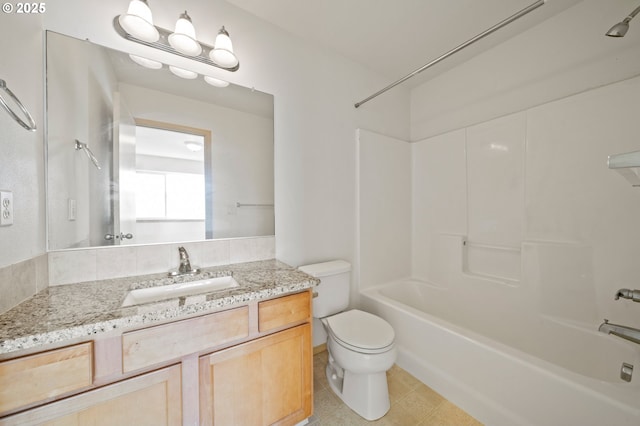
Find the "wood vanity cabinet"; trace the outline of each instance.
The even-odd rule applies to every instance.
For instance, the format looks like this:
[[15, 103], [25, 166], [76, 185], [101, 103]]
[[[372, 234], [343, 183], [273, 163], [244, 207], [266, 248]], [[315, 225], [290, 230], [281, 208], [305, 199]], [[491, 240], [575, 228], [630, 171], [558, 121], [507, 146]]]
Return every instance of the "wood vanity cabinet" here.
[[88, 387], [92, 384], [93, 376], [93, 347], [91, 342], [87, 342], [32, 355], [0, 362], [0, 413], [10, 411], [34, 403]]
[[[275, 330], [283, 330], [248, 342], [201, 357], [199, 363], [200, 425], [244, 426], [249, 425], [294, 425], [312, 415], [312, 373], [311, 302], [310, 291], [258, 303], [258, 329], [262, 334]], [[291, 328], [285, 327], [300, 324]]]
[[218, 312], [127, 332], [101, 341], [87, 342], [0, 362], [0, 425], [195, 425], [293, 425], [311, 416], [313, 396], [312, 384], [311, 292], [307, 290]]
[[179, 364], [161, 369], [61, 400], [8, 417], [0, 420], [0, 425], [39, 425], [72, 426], [88, 425], [97, 426], [128, 425], [179, 425], [182, 421], [181, 386], [181, 369]]

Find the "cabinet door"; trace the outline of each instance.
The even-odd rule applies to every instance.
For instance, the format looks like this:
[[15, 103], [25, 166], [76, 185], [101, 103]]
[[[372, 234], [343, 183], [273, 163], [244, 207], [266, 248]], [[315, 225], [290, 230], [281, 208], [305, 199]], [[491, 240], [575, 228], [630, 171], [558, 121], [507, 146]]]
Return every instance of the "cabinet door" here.
[[28, 405], [41, 403], [56, 397], [91, 386], [93, 375], [93, 342], [86, 342], [68, 347], [52, 350], [23, 357], [0, 362], [0, 413], [14, 410]]
[[149, 373], [36, 408], [0, 420], [0, 425], [44, 425], [67, 426], [92, 425], [96, 426], [129, 425], [147, 425], [151, 426], [166, 425], [180, 425], [182, 421], [181, 382], [181, 367], [177, 365]]
[[311, 329], [310, 323], [299, 326], [200, 358], [200, 423], [204, 425], [217, 425], [258, 426], [275, 424], [280, 425], [293, 425], [311, 416], [312, 412], [312, 362]]

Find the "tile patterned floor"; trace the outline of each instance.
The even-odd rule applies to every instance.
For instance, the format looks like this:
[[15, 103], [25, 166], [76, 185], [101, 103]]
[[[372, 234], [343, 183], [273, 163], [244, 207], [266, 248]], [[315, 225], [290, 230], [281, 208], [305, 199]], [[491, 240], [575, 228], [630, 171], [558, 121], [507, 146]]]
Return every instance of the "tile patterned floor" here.
[[481, 426], [481, 423], [428, 387], [395, 364], [387, 373], [391, 405], [389, 412], [381, 419], [371, 422], [365, 420], [349, 409], [330, 389], [325, 374], [325, 368], [327, 361], [327, 352], [323, 351], [314, 355], [314, 412], [312, 426], [384, 425], [408, 426], [412, 425], [421, 426]]

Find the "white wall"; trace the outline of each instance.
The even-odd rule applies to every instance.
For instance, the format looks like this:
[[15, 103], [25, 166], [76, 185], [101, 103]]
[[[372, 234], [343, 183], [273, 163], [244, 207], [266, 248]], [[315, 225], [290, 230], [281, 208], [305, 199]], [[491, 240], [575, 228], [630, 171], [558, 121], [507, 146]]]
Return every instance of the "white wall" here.
[[41, 256], [45, 251], [44, 157], [43, 138], [43, 49], [42, 20], [40, 15], [29, 15], [11, 16], [3, 14], [0, 29], [0, 51], [2, 58], [0, 69], [0, 79], [5, 80], [9, 88], [21, 101], [30, 112], [36, 122], [37, 132], [28, 132], [16, 123], [4, 110], [0, 108], [0, 145], [2, 149], [0, 160], [0, 189], [12, 191], [14, 199], [14, 225], [0, 228], [0, 313], [30, 296], [43, 286], [46, 281], [46, 261]]
[[607, 155], [640, 149], [636, 123], [640, 104], [640, 78], [630, 78], [640, 74], [640, 32], [631, 28], [626, 37], [616, 39], [603, 36], [607, 29], [627, 15], [637, 5], [621, 0], [608, 1], [586, 0], [555, 17], [428, 82], [412, 91], [411, 126], [413, 173], [413, 213], [412, 268], [414, 276], [485, 298], [497, 309], [502, 304], [515, 304], [522, 310], [554, 316], [594, 329], [604, 317], [637, 326], [637, 305], [612, 299], [617, 288], [636, 286], [639, 267], [634, 254], [638, 253], [640, 193], [615, 172], [606, 168]]
[[[524, 313], [549, 315], [594, 330], [604, 317], [632, 325], [638, 323], [637, 306], [630, 302], [612, 299], [617, 288], [636, 287], [640, 267], [635, 258], [639, 248], [640, 192], [605, 164], [609, 154], [640, 150], [636, 121], [640, 103], [640, 66], [640, 30], [622, 39], [605, 38], [604, 32], [632, 9], [627, 1], [600, 2], [587, 0], [501, 45], [412, 90], [411, 139], [411, 199], [395, 200], [411, 210], [411, 241], [394, 249], [410, 254], [412, 275], [484, 302], [495, 311], [508, 305]], [[391, 213], [381, 200], [404, 193], [407, 158], [389, 152], [380, 138], [379, 145], [360, 146], [360, 202], [375, 209], [360, 208], [361, 288], [368, 286], [369, 277], [402, 278], [405, 259], [395, 259], [393, 266], [381, 265], [376, 253], [392, 237], [400, 241], [406, 230], [397, 226], [400, 215]], [[399, 229], [397, 235], [384, 234], [391, 228]], [[385, 166], [380, 176], [372, 172]], [[393, 149], [403, 150], [401, 143]]]
[[585, 0], [554, 17], [425, 83], [411, 92], [411, 140], [416, 141], [515, 112], [640, 74], [640, 56], [638, 50], [640, 31], [632, 26], [625, 38], [614, 38], [603, 36], [607, 30], [630, 13], [638, 4], [628, 0]]
[[[620, 287], [636, 288], [640, 267], [636, 259], [640, 248], [640, 228], [636, 225], [640, 212], [640, 192], [616, 172], [607, 168], [607, 155], [640, 150], [640, 142], [635, 121], [640, 110], [640, 76], [463, 129], [420, 141], [413, 146], [415, 172], [413, 176], [414, 217], [413, 270], [415, 276], [445, 287], [456, 286], [476, 292], [482, 282], [493, 282], [495, 294], [488, 305], [496, 307], [501, 303], [517, 303], [525, 310], [561, 318], [595, 330], [604, 317], [634, 326], [638, 324], [637, 306], [628, 301], [614, 301], [613, 296]], [[436, 166], [437, 159], [447, 166]]]
[[[388, 81], [357, 64], [298, 39], [220, 0], [207, 2], [193, 1], [177, 6], [171, 0], [156, 0], [152, 3], [155, 24], [171, 29], [179, 12], [187, 8], [196, 25], [199, 39], [212, 45], [218, 29], [224, 24], [231, 34], [241, 65], [237, 73], [214, 71], [207, 66], [158, 52], [136, 45], [117, 36], [112, 26], [113, 17], [125, 12], [129, 1], [67, 0], [63, 4], [49, 5], [45, 14], [32, 16], [4, 15], [0, 32], [0, 51], [3, 55], [2, 76], [31, 109], [42, 130], [43, 125], [42, 30], [48, 29], [115, 48], [227, 79], [232, 82], [273, 94], [275, 98], [275, 186], [277, 258], [293, 265], [334, 258], [354, 260], [356, 211], [355, 130], [360, 127], [407, 140], [409, 133], [409, 102], [407, 89], [401, 87], [356, 110], [352, 104], [386, 85]], [[17, 126], [4, 114], [0, 114], [2, 139], [12, 141], [7, 154], [0, 162], [0, 186], [15, 191], [20, 222], [10, 228], [0, 229], [0, 264], [5, 265], [43, 253], [45, 249], [44, 221], [45, 217], [42, 141], [43, 133], [29, 134]]]
[[0, 107], [0, 139], [3, 151], [0, 160], [0, 189], [13, 191], [14, 203], [14, 225], [7, 227], [0, 227], [0, 268], [41, 254], [45, 251], [43, 142], [44, 126], [42, 109], [43, 83], [43, 36], [41, 30], [41, 17], [37, 15], [8, 16], [3, 14], [2, 21], [0, 43], [0, 51], [2, 55], [2, 64], [0, 68], [0, 78], [6, 81], [8, 87], [21, 101], [30, 112], [36, 122], [37, 132], [28, 132], [15, 122], [4, 110]]
[[[230, 33], [241, 64], [238, 73], [214, 72], [204, 65], [194, 64], [137, 46], [118, 37], [112, 27], [112, 18], [126, 10], [127, 1], [107, 2], [73, 0], [66, 2], [65, 10], [54, 10], [44, 16], [47, 28], [116, 48], [125, 49], [198, 71], [217, 75], [239, 84], [273, 94], [275, 98], [275, 188], [277, 251], [278, 258], [293, 265], [334, 258], [353, 260], [355, 241], [355, 129], [361, 127], [408, 140], [409, 105], [407, 89], [400, 88], [384, 95], [376, 102], [356, 110], [352, 104], [389, 83], [387, 79], [381, 78], [357, 64], [304, 42], [222, 1], [194, 2], [180, 6], [188, 9], [201, 40], [212, 45], [217, 31], [223, 23]], [[156, 0], [153, 5], [155, 24], [170, 29], [175, 23], [176, 5], [168, 0]]]
[[[216, 73], [233, 82], [273, 94], [275, 98], [275, 188], [277, 250], [279, 258], [293, 265], [337, 257], [352, 259], [355, 239], [355, 150], [354, 131], [358, 126], [407, 139], [408, 133], [408, 94], [402, 88], [386, 95], [378, 103], [356, 110], [352, 103], [389, 83], [356, 64], [294, 38], [286, 33], [220, 0], [209, 2], [194, 2], [185, 5], [193, 19], [200, 39], [211, 44], [219, 27], [224, 24], [230, 33], [241, 62], [240, 70], [233, 75], [223, 72]], [[55, 10], [45, 16], [45, 27], [115, 48], [126, 49], [202, 72], [215, 73], [206, 66], [176, 59], [136, 46], [118, 37], [112, 29], [112, 18], [126, 10], [127, 1], [107, 2], [73, 0], [67, 2], [66, 11]], [[176, 5], [168, 0], [158, 0], [153, 3], [155, 24], [170, 29], [175, 23]]]

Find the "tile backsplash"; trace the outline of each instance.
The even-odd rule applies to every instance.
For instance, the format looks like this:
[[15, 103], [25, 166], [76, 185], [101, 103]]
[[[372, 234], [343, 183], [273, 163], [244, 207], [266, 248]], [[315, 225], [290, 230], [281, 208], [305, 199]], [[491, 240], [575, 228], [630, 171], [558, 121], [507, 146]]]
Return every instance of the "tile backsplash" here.
[[139, 246], [101, 247], [103, 248], [56, 251], [48, 253], [49, 282], [51, 286], [106, 279], [165, 272], [179, 266], [178, 247], [184, 246], [189, 255], [192, 266], [203, 267], [270, 259], [275, 258], [275, 236], [239, 238], [183, 243], [179, 244], [163, 244]]
[[47, 287], [48, 283], [47, 253], [34, 258], [14, 264], [0, 268], [0, 313], [4, 312], [16, 305], [20, 303], [39, 291]]

